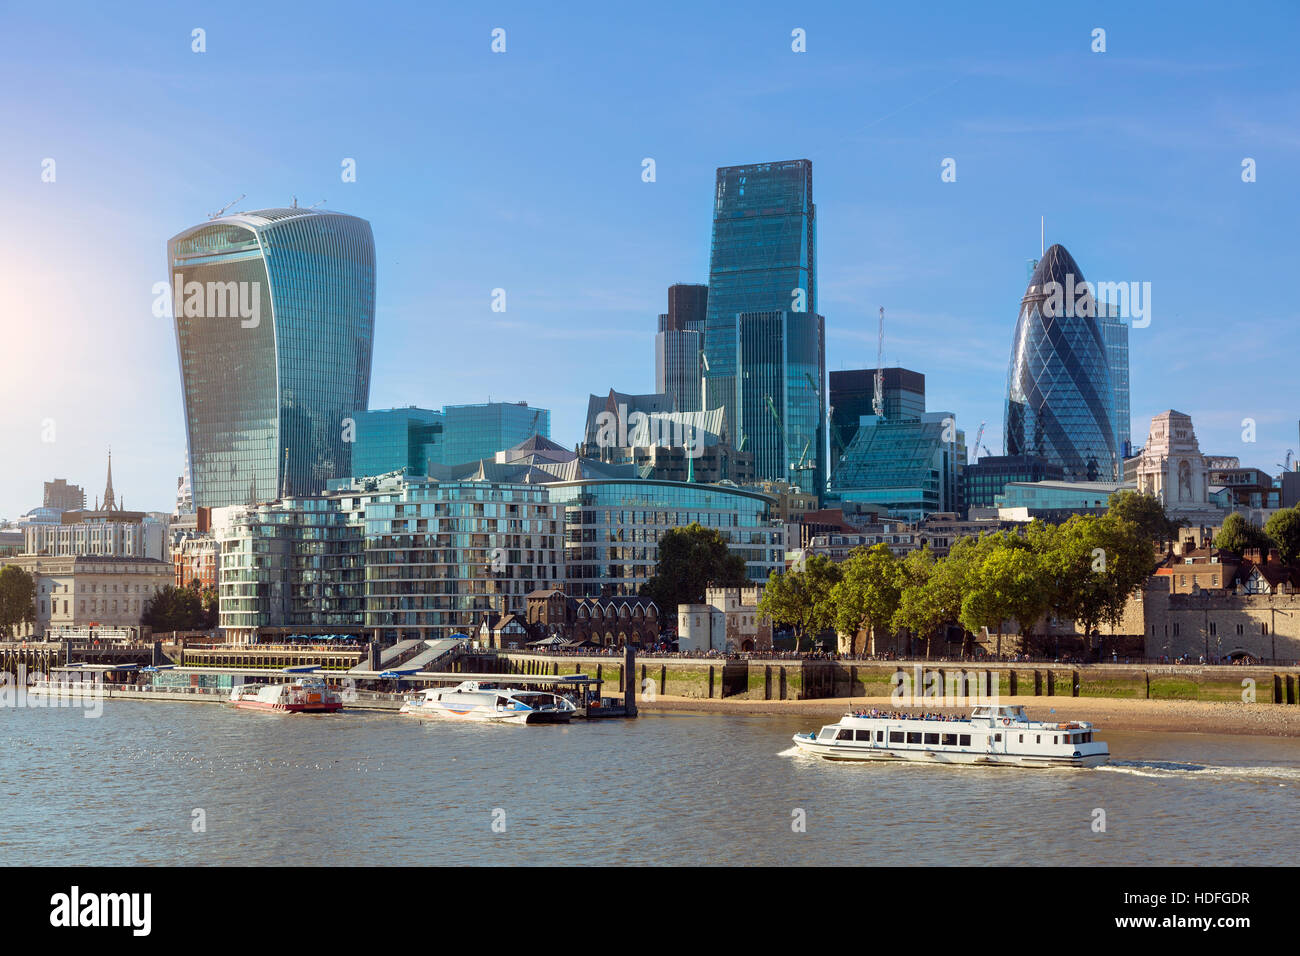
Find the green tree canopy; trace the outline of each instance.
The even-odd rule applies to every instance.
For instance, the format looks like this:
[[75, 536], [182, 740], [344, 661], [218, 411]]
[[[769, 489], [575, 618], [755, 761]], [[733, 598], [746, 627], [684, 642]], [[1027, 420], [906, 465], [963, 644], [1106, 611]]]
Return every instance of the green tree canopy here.
[[35, 621], [35, 583], [31, 574], [16, 565], [7, 565], [0, 569], [0, 629], [6, 637], [14, 636], [14, 628]]
[[1023, 640], [1027, 640], [1036, 622], [1047, 609], [1054, 593], [1052, 579], [1041, 558], [1027, 540], [1016, 535], [994, 535], [982, 540], [973, 561], [961, 607], [960, 619], [964, 627], [974, 632], [984, 627], [997, 630], [996, 655], [1001, 656], [1004, 621], [1017, 621]]
[[655, 576], [642, 587], [641, 595], [656, 601], [662, 615], [675, 615], [679, 603], [703, 603], [707, 586], [740, 587], [748, 584], [743, 556], [729, 552], [726, 541], [718, 530], [694, 523], [689, 526], [671, 529], [661, 537], [658, 545], [659, 557]]
[[1276, 511], [1269, 519], [1264, 529], [1269, 538], [1275, 543], [1282, 561], [1289, 564], [1300, 558], [1300, 506]]
[[147, 600], [142, 611], [141, 623], [152, 628], [155, 633], [178, 631], [209, 630], [212, 626], [209, 614], [204, 608], [202, 596], [196, 588], [189, 587], [179, 588], [167, 585]]
[[1213, 543], [1215, 547], [1233, 554], [1240, 558], [1246, 549], [1257, 548], [1266, 549], [1273, 546], [1272, 540], [1260, 527], [1244, 518], [1241, 514], [1234, 512], [1225, 518], [1219, 532], [1215, 537]]
[[842, 580], [832, 589], [832, 600], [835, 605], [835, 622], [838, 630], [852, 639], [862, 629], [869, 628], [871, 640], [871, 653], [875, 653], [880, 631], [888, 628], [898, 607], [903, 581], [901, 565], [886, 545], [880, 544], [868, 549], [856, 548], [844, 562]]
[[758, 604], [759, 613], [768, 616], [773, 622], [790, 626], [794, 632], [796, 652], [801, 649], [802, 638], [806, 635], [815, 635], [834, 625], [834, 607], [831, 597], [834, 586], [841, 579], [841, 567], [823, 555], [813, 554], [807, 557], [801, 568], [793, 568], [783, 572], [772, 572]]
[[1175, 541], [1182, 522], [1173, 521], [1168, 518], [1160, 501], [1152, 495], [1126, 490], [1113, 493], [1109, 498], [1108, 513], [1133, 522], [1138, 528], [1141, 535], [1149, 541], [1158, 544], [1168, 541]]

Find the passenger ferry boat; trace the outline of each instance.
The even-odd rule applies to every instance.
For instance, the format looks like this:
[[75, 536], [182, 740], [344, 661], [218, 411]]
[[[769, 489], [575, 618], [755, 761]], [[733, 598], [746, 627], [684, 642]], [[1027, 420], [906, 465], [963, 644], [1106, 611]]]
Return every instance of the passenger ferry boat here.
[[940, 764], [949, 763], [1035, 767], [1095, 767], [1109, 761], [1108, 744], [1094, 739], [1092, 723], [1030, 721], [1023, 706], [976, 706], [968, 719], [875, 711], [846, 714], [838, 723], [824, 726], [819, 733], [797, 734], [792, 739], [800, 751], [832, 760], [904, 760]]
[[324, 680], [305, 677], [287, 683], [273, 684], [246, 685], [234, 688], [230, 700], [238, 708], [293, 713], [335, 712], [342, 708], [342, 699], [339, 693], [328, 686]]
[[497, 683], [471, 680], [462, 682], [454, 688], [428, 688], [416, 697], [408, 698], [400, 710], [401, 714], [415, 717], [452, 719], [519, 724], [548, 723], [568, 723], [576, 710], [575, 705], [565, 698], [549, 692], [500, 687]]

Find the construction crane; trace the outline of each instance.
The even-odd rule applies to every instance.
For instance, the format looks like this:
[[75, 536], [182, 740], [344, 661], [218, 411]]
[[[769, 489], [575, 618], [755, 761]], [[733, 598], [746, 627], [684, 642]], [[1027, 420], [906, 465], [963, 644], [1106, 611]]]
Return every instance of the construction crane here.
[[792, 471], [796, 471], [815, 470], [817, 466], [815, 462], [807, 461], [807, 457], [808, 451], [811, 445], [811, 437], [805, 443], [799, 461], [791, 463], [790, 467]]
[[981, 447], [981, 441], [987, 422], [986, 420], [980, 423], [974, 443], [973, 447], [974, 451], [971, 457], [974, 459], [978, 459], [978, 454]]
[[227, 210], [245, 198], [247, 194], [241, 194], [241, 196], [227, 204], [217, 211], [209, 214], [209, 220], [214, 220], [221, 217]]
[[872, 403], [873, 412], [876, 416], [884, 418], [883, 379], [883, 334], [884, 308], [880, 307], [879, 312], [877, 369], [874, 384], [874, 391]]
[[1287, 449], [1284, 463], [1278, 463], [1283, 472], [1291, 471], [1292, 462], [1294, 455], [1294, 451], [1291, 449]]

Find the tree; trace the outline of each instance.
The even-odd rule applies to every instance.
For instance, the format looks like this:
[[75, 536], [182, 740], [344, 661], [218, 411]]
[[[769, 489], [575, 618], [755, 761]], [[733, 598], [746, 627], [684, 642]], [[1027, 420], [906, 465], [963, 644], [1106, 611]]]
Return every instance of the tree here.
[[1168, 541], [1174, 541], [1183, 522], [1170, 520], [1166, 515], [1163, 505], [1155, 496], [1128, 490], [1114, 493], [1110, 496], [1108, 504], [1108, 514], [1134, 522], [1144, 538], [1156, 544], [1162, 544]]
[[841, 577], [841, 567], [823, 555], [813, 554], [807, 557], [802, 568], [791, 569], [784, 572], [772, 572], [758, 604], [758, 612], [770, 618], [774, 622], [791, 626], [794, 634], [796, 653], [800, 650], [804, 634], [817, 634], [834, 625], [834, 608], [831, 598], [832, 590]]
[[1281, 560], [1289, 565], [1300, 558], [1300, 506], [1276, 511], [1269, 519], [1265, 526], [1265, 531], [1268, 536], [1277, 546]]
[[209, 628], [206, 615], [199, 592], [191, 587], [179, 588], [169, 585], [161, 589], [145, 602], [141, 617], [141, 623], [152, 628], [155, 633], [174, 631], [205, 630]]
[[948, 608], [944, 606], [940, 590], [934, 583], [937, 571], [941, 563], [936, 561], [931, 550], [926, 547], [907, 553], [902, 564], [899, 600], [892, 623], [896, 629], [906, 629], [925, 641], [925, 657], [930, 658], [933, 635], [949, 620]]
[[836, 608], [835, 621], [838, 630], [849, 635], [851, 644], [859, 630], [869, 627], [872, 653], [876, 652], [878, 632], [889, 626], [898, 607], [902, 584], [901, 565], [886, 545], [880, 544], [869, 549], [856, 548], [842, 565], [843, 578], [832, 590], [832, 600]]
[[1240, 558], [1246, 549], [1257, 548], [1266, 549], [1272, 545], [1272, 541], [1259, 526], [1245, 519], [1241, 514], [1234, 512], [1227, 516], [1213, 542], [1215, 547], [1231, 553]]
[[662, 615], [675, 616], [679, 603], [703, 603], [707, 586], [740, 587], [747, 585], [744, 557], [728, 551], [727, 543], [719, 531], [694, 523], [689, 526], [670, 529], [659, 539], [659, 558], [655, 576], [642, 587], [641, 594], [655, 601]]
[[1084, 631], [1086, 644], [1091, 650], [1102, 622], [1118, 625], [1132, 592], [1141, 586], [1152, 573], [1155, 563], [1149, 540], [1134, 522], [1109, 514], [1099, 516], [1074, 515], [1051, 535], [1040, 535], [1039, 542], [1050, 541], [1052, 545], [1039, 555], [1047, 577], [1045, 597], [1050, 608], [1058, 615], [1075, 621]]
[[997, 627], [996, 655], [1001, 658], [1003, 625], [1006, 620], [1016, 620], [1023, 640], [1027, 640], [1036, 622], [1047, 609], [1051, 590], [1039, 556], [1025, 540], [1015, 536], [993, 535], [981, 542], [961, 607], [962, 624], [973, 632], [983, 627]]
[[17, 565], [7, 565], [0, 569], [0, 631], [7, 637], [13, 636], [13, 629], [17, 626], [35, 621], [35, 583], [32, 575]]

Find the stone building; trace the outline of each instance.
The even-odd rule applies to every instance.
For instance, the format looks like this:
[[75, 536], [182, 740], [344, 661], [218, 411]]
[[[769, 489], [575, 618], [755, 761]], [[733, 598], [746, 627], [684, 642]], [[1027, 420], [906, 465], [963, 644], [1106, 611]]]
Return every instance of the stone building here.
[[40, 636], [50, 629], [80, 628], [95, 625], [110, 627], [130, 627], [139, 625], [145, 605], [154, 594], [173, 582], [173, 569], [170, 563], [148, 558], [71, 555], [62, 556], [22, 555], [10, 561], [33, 576], [35, 587], [36, 621], [19, 627], [20, 636]]
[[660, 642], [661, 629], [659, 608], [654, 601], [636, 596], [613, 596], [572, 598], [558, 588], [535, 590], [526, 596], [527, 606], [525, 623], [528, 631], [527, 641], [533, 641], [552, 636], [564, 637], [574, 643], [590, 642], [600, 646], [621, 647], [629, 644], [642, 647], [652, 646]]
[[678, 650], [702, 652], [712, 650], [721, 653], [764, 651], [772, 649], [772, 622], [758, 612], [757, 606], [763, 591], [762, 586], [739, 588], [707, 588], [704, 604], [683, 604], [678, 607]]
[[1199, 447], [1190, 416], [1170, 409], [1153, 417], [1148, 438], [1136, 467], [1137, 491], [1158, 498], [1170, 519], [1185, 521], [1190, 526], [1219, 524], [1224, 512], [1213, 504], [1209, 497], [1209, 466]]

